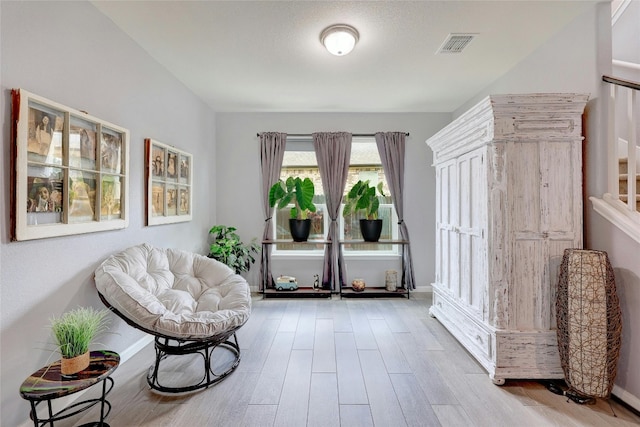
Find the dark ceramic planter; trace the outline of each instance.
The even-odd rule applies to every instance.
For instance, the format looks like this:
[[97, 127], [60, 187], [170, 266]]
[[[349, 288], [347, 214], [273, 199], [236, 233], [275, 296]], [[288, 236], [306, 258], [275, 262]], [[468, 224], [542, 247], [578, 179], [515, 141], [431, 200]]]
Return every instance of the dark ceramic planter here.
[[295, 219], [289, 219], [289, 224], [290, 230], [292, 237], [295, 242], [306, 242], [308, 239], [310, 233], [311, 221], [310, 219], [301, 220]]
[[370, 242], [378, 242], [381, 234], [383, 224], [381, 219], [370, 220], [366, 219], [360, 219], [360, 227], [362, 236], [365, 241]]

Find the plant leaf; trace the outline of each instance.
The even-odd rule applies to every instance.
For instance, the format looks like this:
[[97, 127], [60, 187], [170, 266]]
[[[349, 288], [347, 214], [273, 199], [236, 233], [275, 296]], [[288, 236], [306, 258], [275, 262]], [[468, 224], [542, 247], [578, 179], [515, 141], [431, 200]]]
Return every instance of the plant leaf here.
[[303, 210], [307, 209], [311, 211], [311, 207], [314, 207], [313, 203], [314, 191], [314, 184], [308, 177], [303, 180], [298, 179], [295, 183], [296, 185], [296, 196], [298, 203], [299, 207]]
[[278, 201], [280, 199], [287, 193], [284, 187], [284, 183], [280, 180], [273, 185], [270, 189], [269, 194], [269, 202], [271, 207], [274, 207]]

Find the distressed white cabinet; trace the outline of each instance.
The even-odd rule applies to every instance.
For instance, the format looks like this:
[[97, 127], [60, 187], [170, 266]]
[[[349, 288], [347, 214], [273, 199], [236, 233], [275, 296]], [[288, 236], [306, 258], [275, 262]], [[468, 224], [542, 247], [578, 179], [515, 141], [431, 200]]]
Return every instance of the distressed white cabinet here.
[[563, 378], [557, 346], [555, 314], [555, 292], [558, 271], [564, 248], [582, 248], [582, 114], [589, 96], [581, 94], [490, 95], [426, 141], [433, 151], [437, 184], [436, 199], [436, 277], [433, 286], [433, 304], [430, 311], [482, 365], [497, 385], [510, 378]]

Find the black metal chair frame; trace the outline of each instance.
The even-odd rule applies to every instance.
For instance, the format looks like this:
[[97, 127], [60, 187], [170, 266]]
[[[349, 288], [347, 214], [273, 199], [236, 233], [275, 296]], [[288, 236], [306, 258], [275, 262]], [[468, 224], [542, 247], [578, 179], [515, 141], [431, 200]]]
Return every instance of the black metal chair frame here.
[[[181, 339], [160, 334], [135, 323], [109, 304], [102, 294], [98, 292], [99, 297], [108, 308], [124, 320], [128, 325], [154, 336], [156, 358], [154, 363], [149, 369], [147, 375], [147, 383], [154, 390], [167, 393], [184, 393], [206, 388], [216, 384], [223, 380], [235, 370], [239, 364], [241, 359], [240, 349], [236, 334], [238, 327], [220, 334], [200, 339]], [[189, 355], [198, 354], [203, 357], [204, 367], [203, 378], [197, 383], [185, 386], [171, 387], [160, 384], [158, 377], [160, 370], [161, 361], [170, 356]], [[234, 359], [230, 367], [222, 373], [216, 373], [212, 366], [212, 352], [219, 347], [233, 353]]]

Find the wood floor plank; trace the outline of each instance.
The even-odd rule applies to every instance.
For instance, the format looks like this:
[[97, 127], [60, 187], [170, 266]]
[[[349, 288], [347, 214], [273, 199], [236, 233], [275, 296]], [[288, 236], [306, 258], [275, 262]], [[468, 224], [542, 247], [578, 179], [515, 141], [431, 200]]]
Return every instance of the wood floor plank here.
[[333, 319], [316, 319], [316, 324], [313, 353], [313, 372], [336, 372], [336, 362], [335, 343], [333, 325]]
[[339, 401], [341, 405], [361, 404], [368, 405], [368, 399], [358, 353], [353, 333], [339, 333], [335, 334], [338, 390]]
[[314, 346], [316, 317], [317, 313], [317, 306], [316, 301], [308, 301], [312, 304], [304, 304], [302, 307], [299, 318], [293, 345], [293, 349], [300, 350], [306, 349], [311, 350]]
[[450, 388], [448, 379], [443, 375], [440, 369], [432, 364], [430, 358], [432, 354], [446, 354], [442, 351], [422, 351], [417, 348], [412, 334], [400, 334], [396, 338], [399, 346], [403, 353], [411, 370], [431, 404], [450, 404], [454, 405], [460, 403], [453, 391]]
[[333, 306], [335, 303], [335, 301], [330, 299], [328, 300], [323, 300], [317, 301], [318, 305], [317, 306], [317, 312], [316, 317], [319, 319], [332, 319], [333, 313]]
[[424, 426], [440, 426], [440, 423], [427, 398], [413, 374], [389, 374], [390, 378], [405, 418], [407, 425], [419, 427]]
[[275, 419], [274, 426], [302, 426], [307, 423], [307, 419], [311, 380], [312, 350], [292, 350], [289, 362]]
[[253, 394], [250, 400], [249, 404], [278, 404], [280, 399], [282, 387], [287, 369], [293, 341], [294, 333], [290, 332], [277, 333], [262, 369]]
[[[273, 319], [282, 319], [286, 310], [288, 303], [288, 299], [276, 299], [268, 301], [272, 303], [265, 307], [268, 311], [268, 318]], [[266, 300], [261, 300], [264, 301]]]
[[253, 372], [261, 372], [262, 369], [275, 337], [281, 320], [267, 317], [262, 324], [262, 334], [258, 335], [253, 341], [249, 347], [241, 348], [241, 355], [242, 359], [240, 364], [237, 369], [238, 371]]
[[384, 315], [380, 312], [379, 308], [379, 304], [381, 300], [375, 299], [369, 300], [363, 299], [359, 299], [354, 301], [354, 303], [360, 306], [365, 308], [366, 315], [368, 319], [384, 319]]
[[269, 427], [273, 426], [278, 406], [276, 405], [249, 405], [243, 419], [239, 426], [248, 427]]
[[421, 350], [444, 350], [444, 348], [437, 338], [426, 325], [422, 320], [429, 318], [425, 305], [416, 304], [415, 301], [400, 300], [403, 304], [401, 307], [397, 302], [394, 306], [406, 325], [409, 331], [413, 335], [417, 348]]
[[340, 427], [340, 408], [338, 400], [338, 395], [337, 374], [331, 373], [312, 373], [311, 380], [311, 386], [309, 400], [309, 406], [307, 422], [307, 427]]
[[[236, 424], [245, 417], [248, 408], [248, 404], [257, 384], [260, 374], [256, 372], [236, 372], [221, 383], [212, 388], [208, 389], [202, 393], [202, 398], [198, 407], [191, 410], [197, 413], [203, 413], [208, 414], [208, 417], [203, 425], [218, 425], [231, 426]], [[185, 417], [179, 425], [199, 425], [197, 424], [192, 424], [190, 417]]]
[[[406, 323], [393, 302], [389, 300], [377, 300], [376, 306], [387, 324], [390, 331], [394, 333], [403, 333], [410, 332], [409, 326]], [[403, 309], [406, 309], [406, 304], [409, 300], [401, 300]]]
[[378, 348], [375, 338], [369, 324], [366, 307], [361, 304], [357, 300], [351, 301], [350, 299], [347, 303], [348, 305], [351, 322], [356, 343], [358, 349], [363, 350], [367, 349], [374, 350]]
[[426, 327], [430, 330], [442, 345], [443, 353], [448, 354], [450, 358], [450, 365], [462, 373], [487, 373], [475, 358], [473, 358], [459, 342], [449, 333], [447, 329], [434, 318], [429, 318], [421, 320]]
[[340, 416], [341, 426], [348, 427], [373, 427], [374, 424], [369, 405], [340, 405]]
[[437, 417], [439, 422], [442, 427], [452, 427], [473, 426], [474, 422], [469, 417], [466, 413], [462, 405], [432, 405], [432, 408]]
[[247, 322], [236, 333], [240, 346], [242, 349], [250, 347], [253, 343], [262, 333], [262, 325], [266, 319], [268, 311], [266, 307], [258, 302], [254, 297], [252, 301], [252, 309], [251, 314]]
[[367, 390], [372, 417], [375, 425], [384, 426], [402, 426], [407, 425], [397, 397], [393, 388], [389, 375], [386, 371], [382, 357], [378, 351], [370, 350], [359, 350], [360, 361]]
[[[411, 369], [406, 360], [396, 341], [395, 334], [392, 333], [387, 323], [386, 319], [370, 319], [369, 322], [370, 326], [375, 338], [381, 355], [383, 359], [388, 373], [411, 373]], [[396, 335], [403, 335], [401, 333]]]
[[301, 310], [301, 305], [296, 303], [297, 302], [293, 300], [289, 300], [284, 311], [279, 327], [278, 332], [296, 332], [296, 331]]
[[332, 316], [334, 328], [334, 332], [338, 333], [343, 332], [353, 332], [353, 328], [349, 311], [348, 304], [344, 301], [338, 301], [337, 300], [335, 304], [331, 303], [332, 309]]

